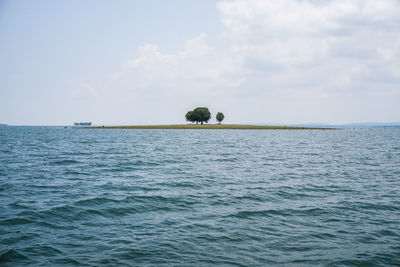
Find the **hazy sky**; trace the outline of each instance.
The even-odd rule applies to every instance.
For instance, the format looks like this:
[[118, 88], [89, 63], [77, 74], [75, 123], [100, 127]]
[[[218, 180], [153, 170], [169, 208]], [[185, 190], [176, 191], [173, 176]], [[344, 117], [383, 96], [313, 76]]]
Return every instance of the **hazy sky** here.
[[136, 124], [185, 123], [184, 114], [197, 106], [209, 106], [215, 123], [215, 112], [223, 111], [227, 123], [306, 123], [315, 122], [336, 123], [359, 122], [389, 122], [400, 121], [400, 0], [252, 0], [215, 1], [205, 0], [190, 1], [184, 0], [108, 1], [90, 0], [46, 1], [40, 0], [0, 1], [0, 123], [16, 124], [53, 125], [71, 124], [75, 121], [90, 121], [100, 124]]

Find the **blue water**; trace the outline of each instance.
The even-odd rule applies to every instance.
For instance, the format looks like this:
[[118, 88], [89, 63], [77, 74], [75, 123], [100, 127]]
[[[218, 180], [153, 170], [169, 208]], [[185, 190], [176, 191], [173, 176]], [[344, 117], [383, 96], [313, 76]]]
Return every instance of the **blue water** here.
[[217, 266], [315, 265], [330, 266], [388, 266], [400, 264], [400, 129], [352, 129], [329, 131], [201, 130], [82, 130], [46, 127], [1, 127], [0, 133], [0, 266]]

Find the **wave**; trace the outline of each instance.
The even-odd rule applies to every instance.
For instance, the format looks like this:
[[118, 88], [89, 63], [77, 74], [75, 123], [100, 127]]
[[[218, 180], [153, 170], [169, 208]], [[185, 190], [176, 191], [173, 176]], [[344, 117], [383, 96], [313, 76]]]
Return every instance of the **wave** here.
[[55, 165], [72, 165], [81, 163], [81, 162], [76, 160], [70, 159], [63, 159], [65, 160], [60, 160], [51, 162], [50, 164]]
[[12, 218], [8, 219], [2, 220], [0, 222], [0, 225], [9, 226], [13, 226], [27, 224], [33, 223], [34, 221], [24, 218]]
[[90, 207], [102, 205], [106, 203], [119, 203], [120, 201], [109, 198], [101, 197], [96, 197], [92, 198], [79, 200], [73, 203], [74, 206], [81, 206]]
[[297, 216], [301, 215], [310, 216], [316, 216], [325, 214], [329, 213], [328, 211], [320, 208], [312, 208], [308, 209], [279, 209], [257, 210], [249, 210], [241, 211], [229, 215], [230, 217], [245, 218], [258, 217], [279, 216]]
[[26, 261], [30, 260], [28, 259], [30, 258], [15, 249], [10, 249], [3, 252], [0, 252], [0, 263], [5, 264], [6, 264], [9, 262], [16, 262], [14, 261], [20, 262], [21, 260]]

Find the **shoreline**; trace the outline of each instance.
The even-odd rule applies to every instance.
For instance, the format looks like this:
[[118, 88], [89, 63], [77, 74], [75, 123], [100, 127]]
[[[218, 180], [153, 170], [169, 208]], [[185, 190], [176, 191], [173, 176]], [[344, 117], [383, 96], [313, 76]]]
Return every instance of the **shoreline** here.
[[116, 126], [105, 126], [83, 127], [76, 127], [79, 129], [190, 129], [213, 130], [217, 129], [230, 130], [336, 130], [339, 128], [332, 128], [310, 127], [283, 126], [270, 126], [252, 125], [230, 124], [206, 124], [202, 125], [190, 124], [174, 124], [170, 125], [138, 125]]

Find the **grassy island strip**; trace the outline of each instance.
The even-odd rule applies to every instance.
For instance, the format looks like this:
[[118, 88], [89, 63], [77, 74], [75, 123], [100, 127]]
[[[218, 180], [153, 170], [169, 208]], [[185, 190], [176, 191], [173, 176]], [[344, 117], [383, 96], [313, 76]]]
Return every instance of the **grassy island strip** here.
[[[91, 127], [87, 127], [93, 129], [218, 129], [255, 130], [331, 130], [335, 128], [298, 127], [290, 126], [264, 126], [252, 125], [230, 124], [203, 124], [205, 125], [197, 124], [175, 124], [171, 125], [145, 125], [123, 126], [113, 126]], [[85, 126], [81, 128], [86, 128]]]

